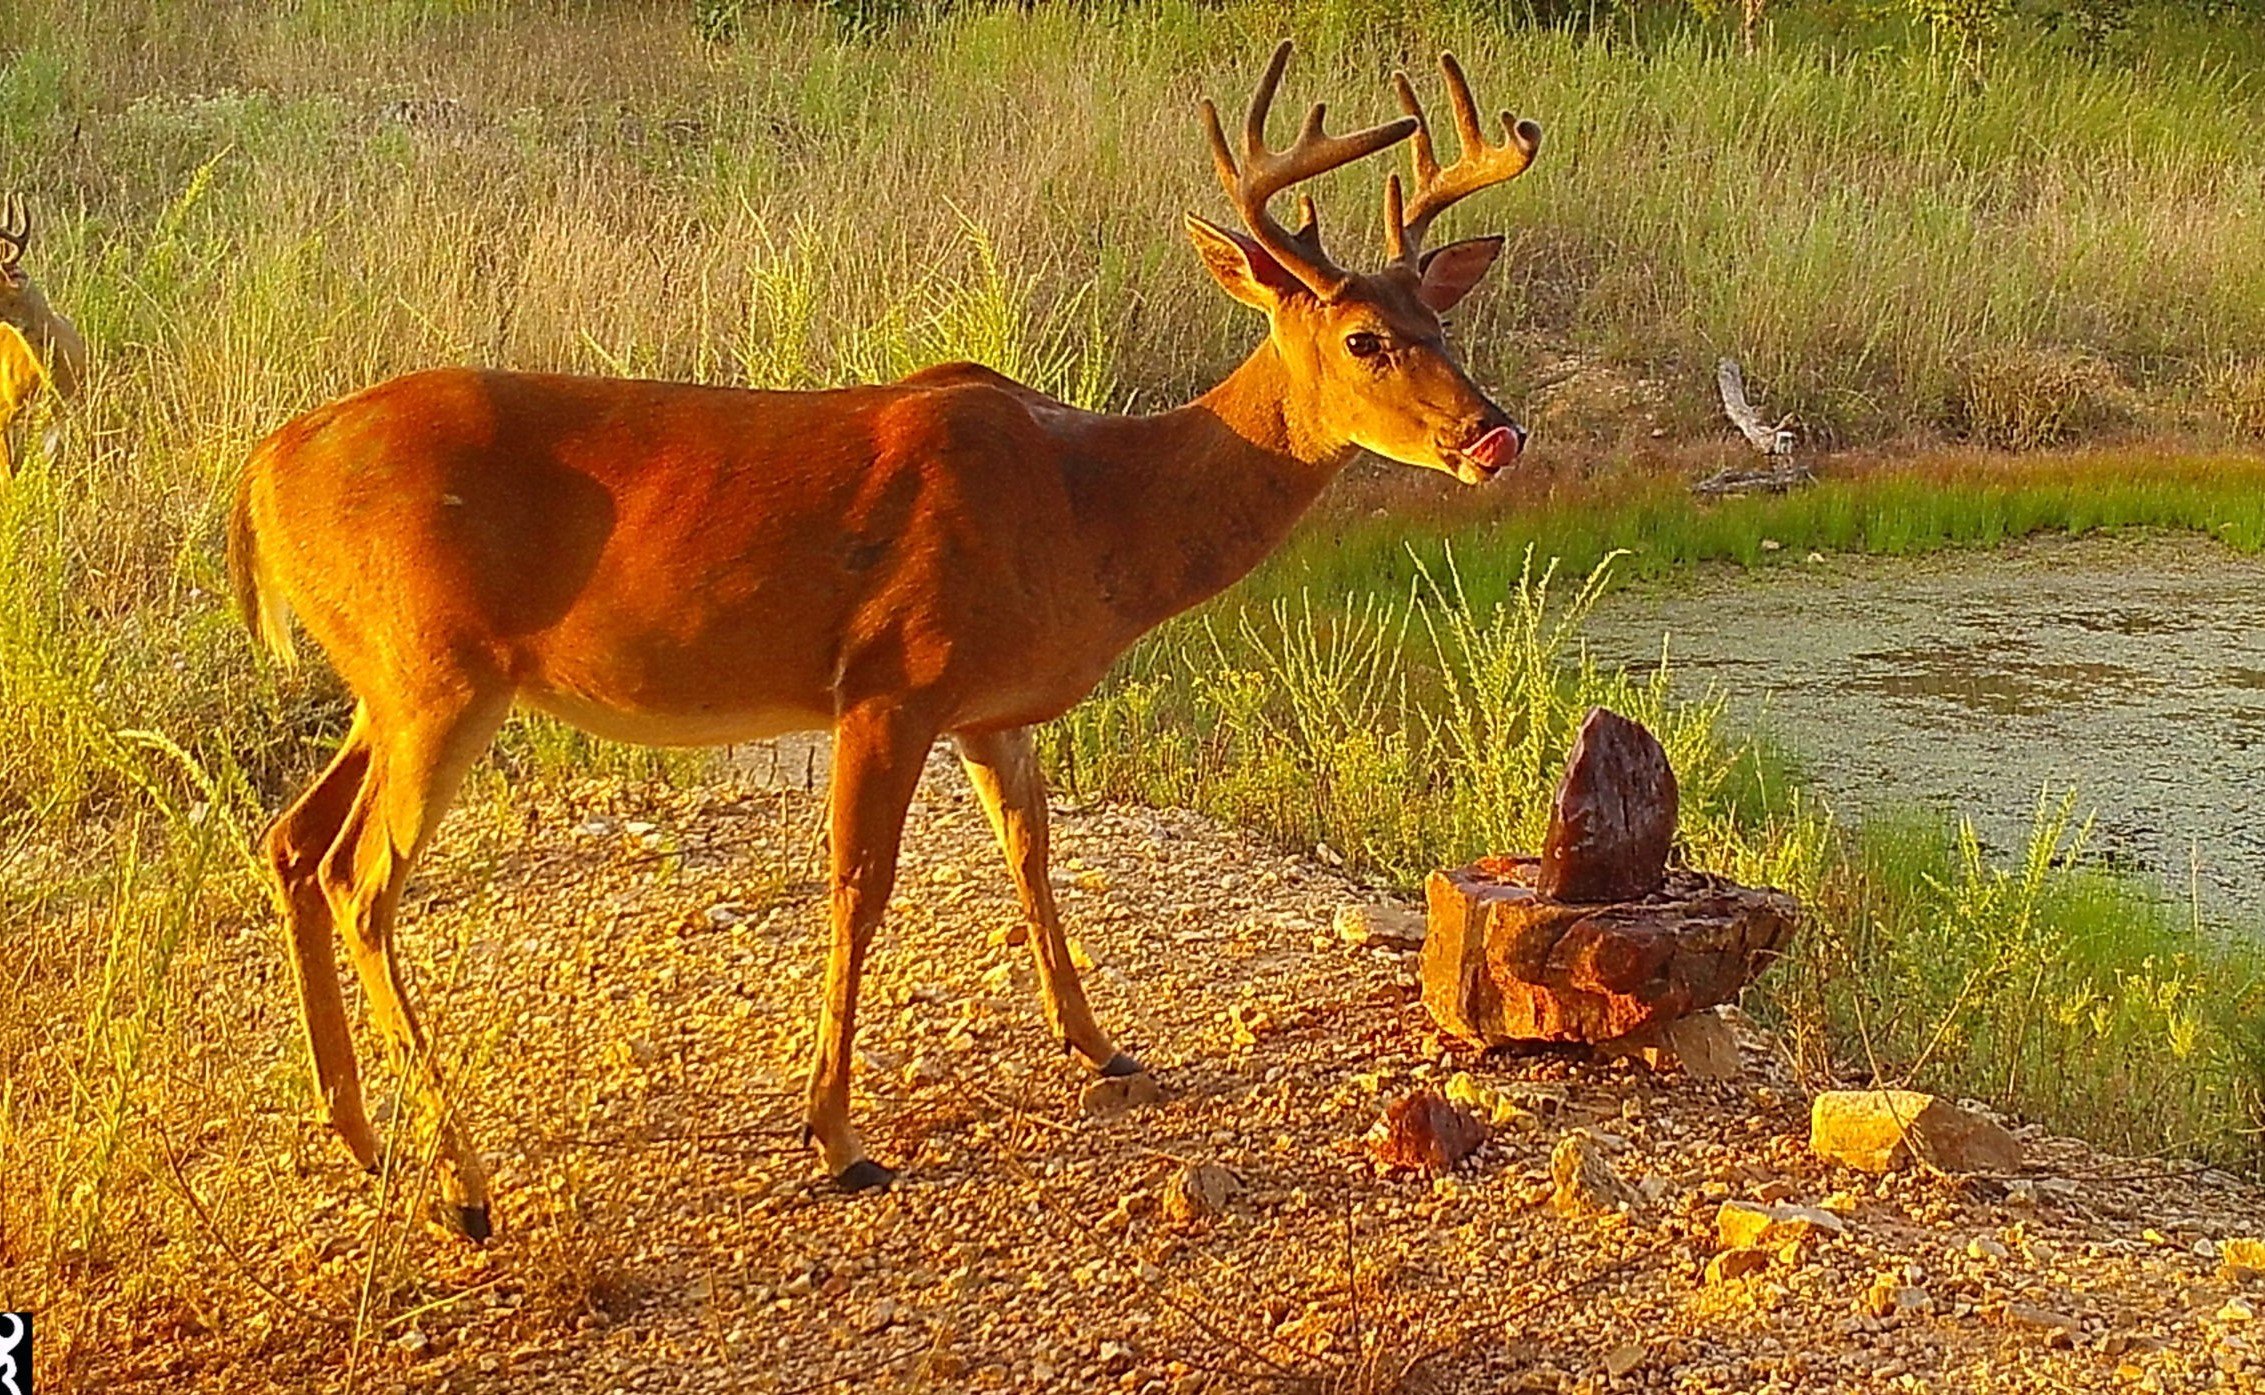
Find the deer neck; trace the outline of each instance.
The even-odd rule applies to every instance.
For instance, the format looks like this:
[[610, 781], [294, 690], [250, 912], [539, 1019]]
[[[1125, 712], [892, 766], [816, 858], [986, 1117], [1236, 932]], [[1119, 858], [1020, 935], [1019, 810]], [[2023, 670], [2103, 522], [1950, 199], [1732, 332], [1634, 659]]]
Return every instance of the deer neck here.
[[1188, 405], [1156, 417], [1116, 420], [1137, 437], [1134, 468], [1109, 470], [1089, 520], [1107, 602], [1137, 634], [1209, 598], [1244, 576], [1276, 548], [1354, 452], [1348, 445], [1318, 441], [1299, 431], [1285, 408], [1292, 379], [1272, 341], [1263, 344], [1224, 381]]
[[13, 304], [0, 318], [14, 325], [27, 339], [57, 392], [69, 396], [83, 367], [84, 345], [72, 321], [52, 309], [36, 282], [26, 280], [18, 285]]

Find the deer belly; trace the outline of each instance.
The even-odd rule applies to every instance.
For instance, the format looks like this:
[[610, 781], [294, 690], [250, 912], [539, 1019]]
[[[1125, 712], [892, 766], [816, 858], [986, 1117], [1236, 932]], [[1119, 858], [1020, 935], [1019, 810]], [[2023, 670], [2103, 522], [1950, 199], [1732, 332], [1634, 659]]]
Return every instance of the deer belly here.
[[525, 691], [521, 702], [600, 738], [647, 746], [695, 747], [739, 744], [796, 732], [831, 728], [831, 713], [784, 705], [657, 710], [633, 708], [554, 691]]

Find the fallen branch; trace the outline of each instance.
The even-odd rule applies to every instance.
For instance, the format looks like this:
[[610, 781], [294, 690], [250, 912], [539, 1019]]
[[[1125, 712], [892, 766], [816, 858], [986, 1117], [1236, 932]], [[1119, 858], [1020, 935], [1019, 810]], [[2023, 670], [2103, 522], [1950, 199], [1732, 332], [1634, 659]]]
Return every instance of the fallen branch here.
[[1727, 467], [1691, 485], [1693, 494], [1717, 497], [1753, 493], [1784, 493], [1796, 487], [1814, 483], [1815, 477], [1808, 468], [1786, 458], [1781, 465], [1760, 469]]
[[1756, 492], [1779, 493], [1813, 482], [1814, 474], [1794, 460], [1795, 434], [1790, 428], [1794, 419], [1788, 415], [1773, 426], [1766, 424], [1747, 398], [1742, 371], [1736, 360], [1725, 357], [1718, 362], [1717, 381], [1725, 415], [1767, 463], [1758, 467], [1727, 467], [1691, 486], [1695, 494], [1716, 497]]
[[1725, 357], [1718, 362], [1717, 380], [1726, 415], [1757, 451], [1766, 457], [1790, 456], [1793, 448], [1793, 434], [1788, 428], [1792, 418], [1787, 417], [1774, 427], [1765, 426], [1747, 399], [1741, 369], [1736, 360]]

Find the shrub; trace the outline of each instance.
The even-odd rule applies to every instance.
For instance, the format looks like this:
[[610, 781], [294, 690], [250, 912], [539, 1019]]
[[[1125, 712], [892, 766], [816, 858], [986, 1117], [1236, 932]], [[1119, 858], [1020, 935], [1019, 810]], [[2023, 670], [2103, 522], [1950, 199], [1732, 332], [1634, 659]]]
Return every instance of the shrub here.
[[2004, 350], [1980, 356], [1969, 366], [1964, 407], [1968, 435], [1980, 443], [2009, 450], [2031, 450], [2065, 445], [2130, 420], [2129, 394], [2113, 367], [2098, 356], [2079, 350], [2054, 348], [2037, 350]]

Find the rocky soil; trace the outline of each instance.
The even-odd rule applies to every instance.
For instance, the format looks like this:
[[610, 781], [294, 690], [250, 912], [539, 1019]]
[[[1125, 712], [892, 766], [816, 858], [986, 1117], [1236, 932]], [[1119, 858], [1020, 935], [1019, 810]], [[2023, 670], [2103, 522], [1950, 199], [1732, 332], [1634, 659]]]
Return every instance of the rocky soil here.
[[[1083, 1074], [1046, 1040], [1004, 872], [964, 780], [939, 762], [913, 811], [895, 913], [875, 949], [863, 1002], [858, 1117], [876, 1156], [905, 1170], [886, 1196], [836, 1197], [796, 1139], [798, 1092], [826, 939], [819, 862], [821, 794], [797, 788], [596, 783], [553, 794], [488, 793], [452, 822], [408, 907], [404, 935], [420, 1002], [459, 1062], [459, 1099], [495, 1168], [497, 1237], [482, 1249], [397, 1217], [411, 1210], [417, 1174], [365, 1180], [304, 1110], [287, 1121], [289, 1145], [256, 1168], [272, 1231], [231, 1225], [173, 1237], [229, 1298], [161, 1321], [125, 1265], [94, 1269], [42, 1317], [57, 1388], [124, 1390], [1018, 1391], [1874, 1391], [2251, 1389], [2265, 1381], [2265, 1281], [2222, 1260], [2221, 1246], [2265, 1227], [2261, 1194], [2213, 1171], [2109, 1157], [2026, 1129], [2023, 1177], [1867, 1176], [1810, 1156], [1806, 1094], [1741, 1018], [1744, 1075], [1721, 1083], [1555, 1054], [1466, 1056], [1445, 1049], [1416, 1000], [1413, 951], [1380, 933], [1375, 893], [1190, 816], [1113, 807], [1057, 810], [1056, 877], [1101, 1020], [1152, 1067], [1162, 1098], [1092, 1118]], [[1492, 1116], [1486, 1141], [1448, 1176], [1382, 1171], [1363, 1139], [1386, 1106], [1428, 1083]], [[292, 1010], [273, 927], [244, 925], [226, 942], [261, 1022]], [[1601, 1208], [1557, 1205], [1550, 1157], [1568, 1146], [1606, 1173]], [[191, 1136], [178, 1180], [213, 1195], [248, 1164]], [[1774, 1229], [1742, 1207], [1739, 1257], [1720, 1261], [1725, 1202], [1814, 1207]], [[289, 1075], [291, 1036], [273, 1030], [272, 1076]]]

